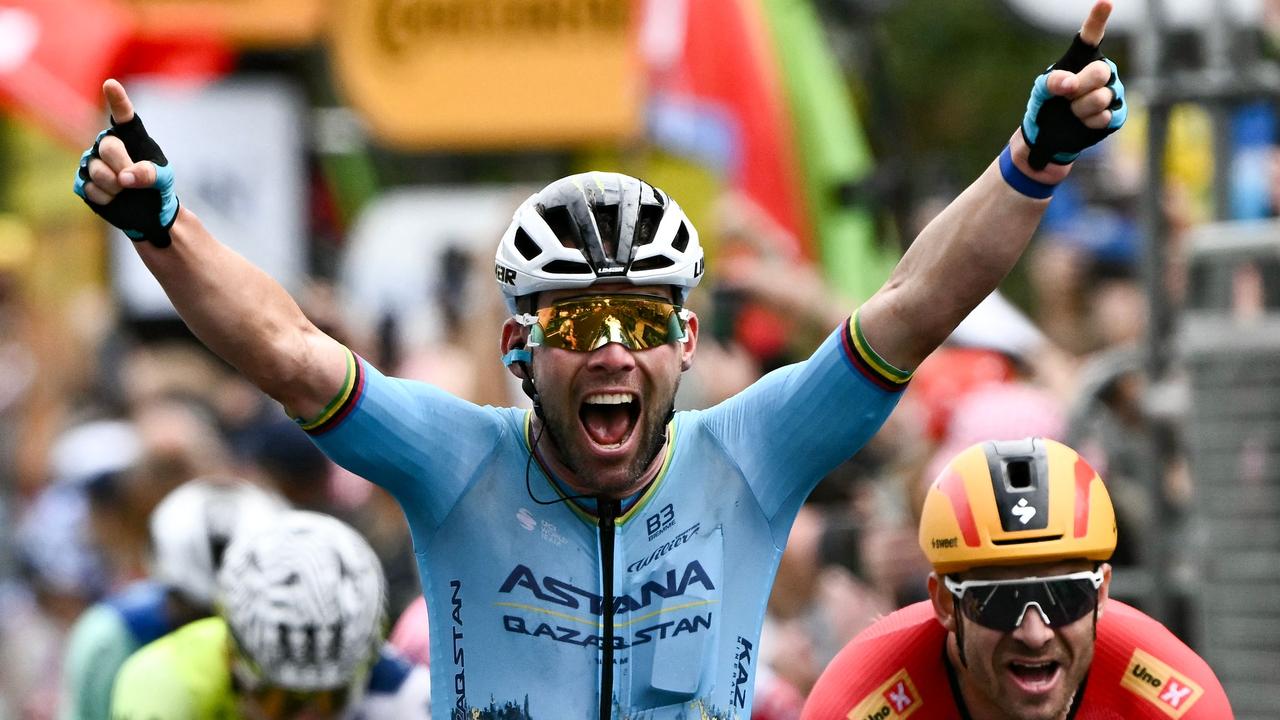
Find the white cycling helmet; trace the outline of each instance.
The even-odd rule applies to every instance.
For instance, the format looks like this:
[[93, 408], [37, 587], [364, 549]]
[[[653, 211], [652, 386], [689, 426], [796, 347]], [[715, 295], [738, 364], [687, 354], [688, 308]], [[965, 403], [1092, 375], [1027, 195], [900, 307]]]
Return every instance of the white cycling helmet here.
[[219, 578], [220, 613], [228, 625], [237, 647], [234, 670], [241, 682], [306, 692], [349, 687], [356, 693], [382, 642], [385, 629], [385, 582], [381, 566], [371, 547], [355, 530], [333, 517], [306, 511], [291, 511], [281, 514], [271, 529], [237, 539], [228, 550]]
[[696, 230], [675, 201], [662, 191], [632, 176], [609, 172], [590, 172], [569, 176], [553, 182], [521, 203], [501, 240], [496, 255], [495, 275], [511, 313], [517, 312], [516, 298], [547, 290], [584, 288], [600, 282], [621, 282], [636, 285], [670, 285], [677, 288], [676, 301], [683, 304], [689, 290], [698, 284], [704, 269], [704, 255]]
[[227, 478], [203, 478], [189, 481], [174, 489], [156, 506], [150, 517], [150, 532], [153, 552], [152, 577], [158, 582], [181, 593], [190, 600], [205, 607], [213, 607], [217, 575], [226, 549], [237, 536], [267, 527], [287, 506], [284, 500], [249, 482]]

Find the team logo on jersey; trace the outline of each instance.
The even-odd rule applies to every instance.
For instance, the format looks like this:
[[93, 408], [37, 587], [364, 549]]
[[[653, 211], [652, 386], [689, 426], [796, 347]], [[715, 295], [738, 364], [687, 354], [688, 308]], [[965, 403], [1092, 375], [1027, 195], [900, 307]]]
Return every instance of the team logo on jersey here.
[[516, 514], [517, 520], [524, 529], [531, 532], [537, 526], [537, 522], [528, 509], [521, 507]]
[[1153, 704], [1175, 720], [1187, 712], [1202, 695], [1204, 691], [1201, 687], [1156, 658], [1140, 649], [1135, 650], [1128, 663], [1127, 669], [1121, 681], [1121, 685]]
[[732, 689], [731, 706], [744, 710], [750, 686], [750, 670], [752, 663], [753, 644], [747, 638], [739, 636], [737, 640], [737, 645], [733, 660], [733, 668], [731, 676], [731, 685]]
[[924, 705], [922, 700], [906, 670], [902, 669], [865, 698], [846, 715], [847, 720], [902, 720], [909, 717]]
[[560, 534], [556, 525], [546, 520], [537, 520], [528, 509], [521, 507], [516, 514], [517, 521], [526, 531], [533, 532], [540, 527], [540, 535], [542, 539], [556, 546], [561, 546], [568, 542], [567, 538]]
[[647, 533], [649, 542], [653, 540], [659, 535], [672, 527], [675, 522], [675, 517], [673, 504], [668, 504], [645, 519]]

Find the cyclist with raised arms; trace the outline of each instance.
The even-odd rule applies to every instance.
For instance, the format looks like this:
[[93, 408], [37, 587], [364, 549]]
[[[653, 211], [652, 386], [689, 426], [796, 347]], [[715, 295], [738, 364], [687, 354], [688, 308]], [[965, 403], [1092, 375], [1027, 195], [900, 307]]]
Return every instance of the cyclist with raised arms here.
[[949, 462], [927, 492], [918, 539], [934, 569], [927, 579], [929, 599], [895, 612], [860, 633], [833, 660], [810, 692], [801, 720], [901, 720], [1215, 720], [1231, 720], [1233, 714], [1223, 688], [1208, 665], [1161, 624], [1136, 609], [1108, 597], [1112, 573], [1109, 563], [1117, 538], [1114, 510], [1102, 479], [1075, 450], [1052, 440], [1036, 439], [983, 443], [966, 449]]
[[429, 720], [430, 681], [427, 669], [410, 663], [385, 645], [385, 584], [380, 564], [370, 546], [356, 531], [332, 517], [308, 511], [286, 511], [268, 529], [238, 537], [228, 549], [217, 582], [218, 615], [192, 623], [142, 648], [123, 664], [116, 679], [110, 708], [113, 720]]
[[637, 179], [614, 173], [587, 173], [555, 181], [520, 205], [498, 248], [495, 275], [513, 316], [501, 328], [501, 356], [533, 400], [533, 410], [478, 407], [427, 385], [389, 378], [313, 326], [278, 284], [213, 239], [192, 213], [178, 205], [172, 170], [116, 81], [103, 85], [114, 123], [84, 156], [76, 187], [92, 208], [135, 239], [138, 252], [196, 335], [287, 408], [335, 461], [390, 490], [403, 508], [413, 535], [429, 608], [436, 714], [440, 717], [748, 717], [765, 602], [788, 530], [803, 500], [824, 474], [854, 453], [882, 425], [914, 368], [1005, 275], [1025, 248], [1053, 192], [1079, 153], [1122, 125], [1127, 109], [1114, 67], [1098, 50], [1112, 2], [1097, 0], [1070, 52], [1035, 81], [1025, 117], [1001, 156], [919, 235], [887, 283], [805, 361], [770, 374], [734, 398], [706, 411], [672, 412], [679, 375], [693, 363], [700, 322], [683, 304], [705, 269], [697, 233], [671, 196]]

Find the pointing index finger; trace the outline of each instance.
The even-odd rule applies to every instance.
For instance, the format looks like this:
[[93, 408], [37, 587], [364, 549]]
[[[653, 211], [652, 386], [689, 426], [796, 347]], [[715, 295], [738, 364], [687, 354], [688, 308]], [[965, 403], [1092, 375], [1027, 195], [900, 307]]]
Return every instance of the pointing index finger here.
[[103, 85], [103, 94], [107, 101], [111, 116], [116, 123], [126, 123], [133, 119], [135, 113], [133, 106], [123, 86], [116, 79], [107, 79]]
[[1113, 7], [1112, 0], [1097, 0], [1093, 6], [1080, 31], [1081, 40], [1092, 46], [1097, 47], [1103, 39], [1106, 24]]

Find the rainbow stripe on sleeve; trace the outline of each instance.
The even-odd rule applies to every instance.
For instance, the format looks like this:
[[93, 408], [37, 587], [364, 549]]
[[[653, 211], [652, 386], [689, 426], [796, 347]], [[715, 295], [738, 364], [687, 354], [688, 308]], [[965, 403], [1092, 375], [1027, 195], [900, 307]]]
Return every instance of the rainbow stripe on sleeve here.
[[365, 389], [365, 375], [362, 363], [351, 350], [347, 349], [347, 371], [342, 387], [326, 407], [312, 420], [296, 419], [301, 428], [310, 435], [320, 435], [337, 427], [350, 413], [356, 406]]
[[879, 356], [868, 344], [861, 329], [857, 311], [845, 323], [841, 331], [842, 347], [847, 358], [856, 370], [874, 384], [888, 392], [901, 392], [911, 378], [911, 373], [898, 369]]

